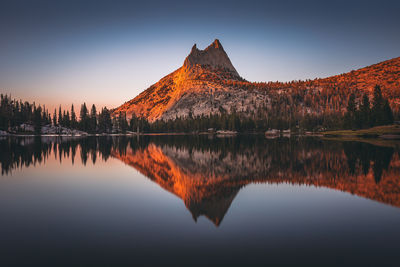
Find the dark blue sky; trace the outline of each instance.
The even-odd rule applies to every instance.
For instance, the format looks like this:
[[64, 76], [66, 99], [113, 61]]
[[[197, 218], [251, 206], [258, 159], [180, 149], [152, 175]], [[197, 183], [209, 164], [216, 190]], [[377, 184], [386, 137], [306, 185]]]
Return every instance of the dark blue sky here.
[[37, 1], [1, 0], [0, 5], [0, 91], [22, 99], [32, 100], [52, 106], [59, 104], [87, 102], [114, 107], [132, 98], [153, 83], [180, 66], [195, 42], [201, 50], [218, 37], [237, 70], [245, 78], [251, 81], [290, 80], [324, 77], [345, 72], [388, 59], [400, 56], [400, 1], [198, 1], [194, 2], [176, 1]]

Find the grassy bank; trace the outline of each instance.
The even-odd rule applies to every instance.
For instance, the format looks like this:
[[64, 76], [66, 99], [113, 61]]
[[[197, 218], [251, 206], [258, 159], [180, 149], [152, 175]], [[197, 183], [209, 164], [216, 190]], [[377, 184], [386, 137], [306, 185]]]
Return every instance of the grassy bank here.
[[348, 137], [355, 138], [375, 138], [400, 139], [400, 125], [388, 125], [384, 126], [379, 126], [367, 129], [353, 130], [345, 130], [331, 131], [327, 131], [322, 133], [324, 137], [341, 137], [350, 138]]

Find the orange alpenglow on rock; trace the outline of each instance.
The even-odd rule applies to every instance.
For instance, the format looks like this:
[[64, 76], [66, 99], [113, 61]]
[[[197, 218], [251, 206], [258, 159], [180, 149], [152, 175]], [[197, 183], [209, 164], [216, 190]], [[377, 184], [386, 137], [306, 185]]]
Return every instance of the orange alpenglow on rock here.
[[[211, 96], [212, 92], [226, 89], [226, 85], [220, 84], [220, 80], [242, 80], [229, 58], [218, 39], [217, 39], [204, 50], [199, 50], [195, 44], [190, 53], [186, 58], [182, 67], [166, 76], [133, 99], [114, 110], [114, 114], [118, 115], [121, 111], [126, 113], [128, 118], [134, 114], [138, 117], [144, 117], [151, 121], [159, 119], [172, 119], [187, 116], [192, 105], [186, 101], [188, 96], [192, 96], [198, 93], [204, 93], [200, 100], [210, 102]], [[210, 103], [207, 103], [204, 108], [192, 110], [194, 115], [203, 114], [211, 114], [218, 111], [210, 109]]]
[[119, 112], [125, 112], [128, 119], [133, 115], [144, 118], [152, 122], [156, 120], [172, 120], [179, 117], [184, 118], [190, 114], [194, 116], [218, 114], [234, 110], [243, 114], [257, 114], [261, 111], [266, 116], [265, 111], [272, 108], [272, 103], [281, 102], [281, 96], [297, 101], [291, 105], [296, 108], [295, 113], [304, 113], [303, 107], [306, 99], [320, 99], [321, 95], [329, 96], [329, 103], [316, 101], [308, 103], [307, 113], [316, 114], [321, 114], [322, 110], [333, 109], [337, 112], [344, 112], [347, 105], [347, 98], [350, 93], [355, 93], [358, 97], [365, 93], [371, 96], [373, 89], [377, 84], [381, 86], [383, 95], [388, 98], [393, 110], [400, 111], [400, 58], [396, 58], [343, 74], [320, 79], [301, 81], [293, 81], [288, 83], [276, 82], [249, 82], [241, 78], [218, 39], [216, 39], [213, 43], [203, 50], [199, 50], [195, 44], [184, 61], [183, 66], [160, 80], [131, 100], [113, 110], [113, 114], [118, 116]]

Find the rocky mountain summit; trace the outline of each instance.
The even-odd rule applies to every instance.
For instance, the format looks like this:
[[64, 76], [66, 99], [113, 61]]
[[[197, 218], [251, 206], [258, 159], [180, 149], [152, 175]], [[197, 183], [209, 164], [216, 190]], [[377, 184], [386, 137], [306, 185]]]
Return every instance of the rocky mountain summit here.
[[190, 116], [205, 116], [233, 112], [255, 118], [260, 118], [285, 116], [286, 119], [303, 117], [307, 114], [317, 116], [324, 114], [343, 114], [346, 109], [348, 97], [352, 93], [360, 100], [363, 94], [368, 94], [372, 99], [372, 91], [377, 84], [381, 86], [383, 95], [387, 97], [393, 110], [396, 114], [400, 112], [400, 58], [396, 58], [346, 73], [326, 78], [302, 81], [280, 82], [250, 82], [241, 78], [218, 39], [203, 50], [199, 50], [195, 44], [181, 67], [151, 86], [133, 99], [113, 110], [115, 116], [124, 111], [129, 119], [132, 115], [145, 118], [151, 122], [158, 120], [167, 120]]
[[[222, 81], [244, 81], [239, 75], [222, 46], [217, 38], [213, 43], [204, 50], [199, 50], [195, 44], [190, 53], [186, 58], [182, 67], [166, 76], [133, 99], [114, 110], [114, 114], [121, 112], [126, 112], [128, 118], [134, 114], [138, 117], [144, 117], [151, 121], [159, 119], [173, 119], [177, 117], [187, 116], [190, 113], [194, 115], [219, 113], [225, 106], [228, 110], [233, 103], [243, 99], [246, 92], [242, 90], [234, 92], [234, 88], [228, 87]], [[232, 101], [226, 101], [225, 97], [236, 96]], [[224, 107], [219, 106], [224, 101]]]
[[193, 69], [194, 67], [199, 65], [203, 67], [210, 67], [215, 70], [219, 70], [221, 69], [231, 73], [235, 76], [240, 77], [223, 48], [219, 40], [217, 38], [213, 43], [203, 50], [198, 50], [196, 44], [192, 47], [191, 53], [187, 57], [184, 62], [184, 67], [188, 69]]

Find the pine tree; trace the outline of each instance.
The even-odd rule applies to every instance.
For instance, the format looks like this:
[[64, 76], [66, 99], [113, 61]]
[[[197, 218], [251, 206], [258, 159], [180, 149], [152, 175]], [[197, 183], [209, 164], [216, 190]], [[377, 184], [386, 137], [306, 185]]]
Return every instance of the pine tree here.
[[384, 124], [383, 107], [384, 100], [383, 99], [381, 89], [379, 85], [376, 85], [374, 89], [373, 97], [372, 114], [371, 118], [373, 126], [374, 125], [380, 125]]
[[90, 131], [94, 133], [95, 131], [96, 133], [97, 127], [97, 113], [95, 105], [93, 104], [91, 109], [90, 118]]
[[[138, 119], [134, 113], [133, 113], [132, 117], [131, 117], [129, 125], [132, 132], [133, 130], [134, 132], [138, 131], [139, 128], [137, 127], [139, 126], [138, 123]], [[178, 119], [177, 117], [176, 120]]]
[[344, 128], [350, 129], [355, 127], [356, 106], [355, 101], [355, 96], [352, 92], [350, 95], [348, 100], [347, 111], [345, 115], [344, 122]]
[[57, 126], [57, 115], [56, 110], [55, 108], [53, 115], [53, 125], [56, 126]]
[[39, 107], [34, 107], [34, 125], [34, 129], [36, 134], [40, 134], [41, 133], [42, 123], [42, 109], [39, 105]]
[[42, 114], [42, 122], [43, 124], [47, 124], [47, 115], [45, 105], [43, 105]]
[[119, 130], [123, 133], [125, 133], [127, 131], [128, 127], [128, 123], [126, 119], [126, 113], [124, 112], [119, 112], [118, 123]]
[[63, 121], [62, 114], [61, 105], [59, 106], [58, 119], [58, 125], [61, 126], [65, 126], [63, 125]]
[[77, 120], [76, 115], [74, 110], [74, 106], [72, 103], [71, 108], [71, 118], [70, 127], [73, 129], [77, 128]]
[[367, 94], [364, 94], [362, 100], [362, 102], [360, 106], [360, 110], [361, 126], [362, 128], [366, 128], [370, 127], [370, 118], [371, 114], [370, 103], [369, 98]]
[[385, 99], [384, 102], [382, 110], [383, 116], [383, 124], [393, 124], [394, 118], [392, 110], [387, 99]]
[[64, 127], [68, 127], [67, 124], [66, 112], [64, 109], [62, 117], [62, 123]]
[[65, 127], [69, 128], [70, 126], [70, 120], [69, 111], [65, 111], [67, 112], [64, 111], [65, 114], [64, 117], [64, 119], [63, 119]]
[[88, 110], [85, 103], [81, 106], [80, 117], [80, 129], [83, 131], [88, 131], [89, 127], [89, 121]]
[[110, 133], [112, 130], [112, 126], [111, 115], [109, 111], [106, 107], [104, 107], [101, 112], [99, 116], [98, 127], [99, 127], [99, 131], [105, 133]]

